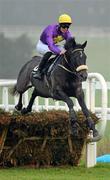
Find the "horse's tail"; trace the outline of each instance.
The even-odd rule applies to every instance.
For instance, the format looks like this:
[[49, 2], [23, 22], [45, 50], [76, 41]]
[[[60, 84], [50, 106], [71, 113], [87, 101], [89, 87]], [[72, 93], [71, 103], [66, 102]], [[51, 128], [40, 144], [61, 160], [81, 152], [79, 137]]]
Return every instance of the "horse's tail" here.
[[25, 91], [31, 87], [33, 86], [31, 85], [30, 84], [30, 79], [31, 73], [34, 67], [39, 64], [39, 62], [41, 58], [36, 56], [37, 57], [35, 57], [31, 60], [29, 61], [25, 64], [24, 65], [21, 69], [18, 75], [17, 82], [15, 86], [11, 89], [11, 94], [14, 95], [20, 94], [25, 92]]
[[11, 88], [10, 89], [10, 94], [13, 96], [18, 95], [17, 87], [15, 83], [15, 86]]

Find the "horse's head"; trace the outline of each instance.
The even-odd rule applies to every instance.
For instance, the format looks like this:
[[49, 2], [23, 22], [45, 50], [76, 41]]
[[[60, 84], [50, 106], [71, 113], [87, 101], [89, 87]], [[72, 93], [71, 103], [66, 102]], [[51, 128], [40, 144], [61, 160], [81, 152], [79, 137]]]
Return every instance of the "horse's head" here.
[[86, 58], [87, 58], [85, 53], [84, 50], [85, 46], [86, 48], [87, 41], [86, 41], [82, 44], [78, 44], [76, 43], [74, 38], [70, 38], [70, 39], [66, 41], [65, 48], [67, 51], [66, 50], [66, 55], [68, 62], [69, 65], [71, 70], [81, 81], [85, 81], [87, 78], [87, 70], [88, 68], [86, 64]]

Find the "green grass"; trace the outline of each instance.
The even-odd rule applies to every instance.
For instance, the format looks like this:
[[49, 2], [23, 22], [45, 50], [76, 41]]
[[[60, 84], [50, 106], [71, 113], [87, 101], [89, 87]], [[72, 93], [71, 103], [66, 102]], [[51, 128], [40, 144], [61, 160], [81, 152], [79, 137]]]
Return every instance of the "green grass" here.
[[110, 155], [110, 120], [108, 121], [107, 122], [107, 123], [104, 136], [97, 144], [97, 156], [103, 155], [104, 154], [108, 154], [109, 153]]
[[76, 167], [55, 168], [48, 168], [38, 169], [20, 168], [2, 169], [0, 171], [0, 180], [36, 180], [89, 180], [109, 180], [110, 178], [110, 164], [100, 164], [92, 168], [88, 168], [88, 169], [83, 165]]

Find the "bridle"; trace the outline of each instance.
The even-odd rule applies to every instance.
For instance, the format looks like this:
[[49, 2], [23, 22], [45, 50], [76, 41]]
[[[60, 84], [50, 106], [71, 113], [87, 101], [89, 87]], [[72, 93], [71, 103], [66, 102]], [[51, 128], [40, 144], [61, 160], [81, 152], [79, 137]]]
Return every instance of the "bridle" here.
[[[69, 69], [67, 68], [63, 65], [62, 64], [58, 64], [58, 66], [62, 68], [66, 71], [72, 74], [75, 74], [76, 76], [77, 72], [79, 72], [83, 70], [88, 70], [88, 66], [86, 65], [81, 65], [79, 66], [75, 69], [71, 69], [71, 68], [67, 59], [66, 55], [64, 53], [64, 58], [65, 62], [69, 65], [70, 68]], [[82, 54], [83, 49], [81, 48], [76, 48], [78, 49], [74, 49], [72, 52], [72, 54], [73, 54], [78, 51], [80, 51]]]

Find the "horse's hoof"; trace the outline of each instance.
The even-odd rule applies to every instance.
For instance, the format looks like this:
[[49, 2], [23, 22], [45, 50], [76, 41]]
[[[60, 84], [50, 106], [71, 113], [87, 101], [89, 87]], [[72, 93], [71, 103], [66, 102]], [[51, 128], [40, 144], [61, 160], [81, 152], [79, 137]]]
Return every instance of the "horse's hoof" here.
[[22, 107], [22, 105], [20, 106], [16, 105], [15, 108], [17, 111], [21, 111]]
[[28, 113], [29, 111], [28, 112], [27, 108], [23, 108], [21, 111], [21, 114], [24, 115]]
[[97, 136], [92, 138], [88, 137], [90, 138], [87, 138], [86, 142], [89, 142], [87, 143], [92, 142], [97, 142], [101, 140], [102, 138], [102, 136], [100, 135]]
[[102, 136], [98, 133], [99, 132], [95, 129], [92, 134], [91, 136], [91, 131], [87, 138], [87, 142], [96, 142], [102, 139]]
[[95, 137], [99, 136], [99, 132], [95, 129], [93, 132], [93, 137]]

